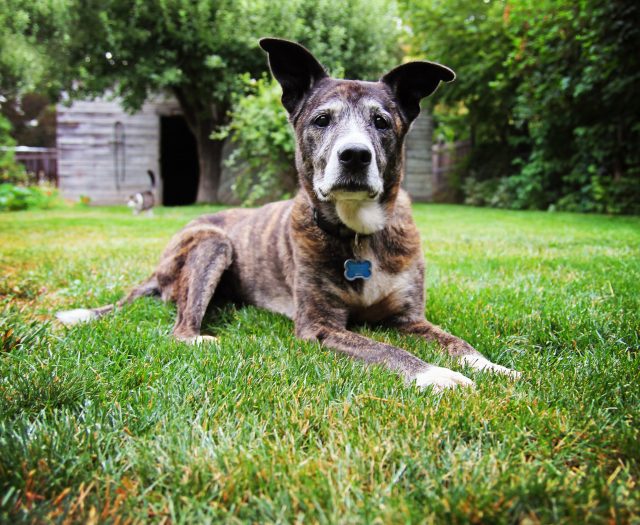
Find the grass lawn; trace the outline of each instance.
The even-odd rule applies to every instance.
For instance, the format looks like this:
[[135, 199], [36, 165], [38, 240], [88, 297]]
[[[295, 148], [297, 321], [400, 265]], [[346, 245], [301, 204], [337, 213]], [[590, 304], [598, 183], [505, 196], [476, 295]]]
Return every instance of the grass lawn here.
[[0, 522], [81, 521], [225, 522], [416, 523], [640, 523], [639, 461], [640, 457], [640, 219], [415, 205], [427, 261], [427, 318], [466, 339], [493, 361], [524, 372], [519, 382], [459, 368], [432, 345], [388, 331], [363, 328], [365, 334], [409, 349], [429, 362], [463, 371], [477, 382], [477, 389], [436, 395], [406, 386], [393, 374], [339, 357], [315, 344], [295, 341], [290, 320], [253, 308], [224, 308], [208, 322], [208, 330], [221, 336], [213, 345], [192, 348], [169, 339], [175, 308], [151, 299], [143, 299], [95, 323], [66, 329], [51, 319], [53, 310], [111, 303], [152, 270], [165, 243], [180, 226], [210, 208], [158, 209], [154, 218], [134, 217], [124, 208], [0, 213]]

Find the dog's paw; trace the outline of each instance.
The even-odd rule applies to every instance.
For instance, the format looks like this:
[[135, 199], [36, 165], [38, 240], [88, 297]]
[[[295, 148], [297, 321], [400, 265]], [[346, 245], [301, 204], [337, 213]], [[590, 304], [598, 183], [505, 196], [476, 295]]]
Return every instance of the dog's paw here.
[[446, 389], [458, 387], [475, 387], [474, 382], [462, 374], [446, 368], [434, 366], [430, 366], [426, 371], [418, 373], [415, 378], [416, 387], [423, 388], [431, 386], [435, 392], [440, 392]]
[[466, 355], [459, 358], [459, 362], [466, 364], [475, 369], [481, 371], [486, 371], [505, 375], [515, 380], [521, 378], [521, 373], [515, 370], [493, 363], [482, 356], [474, 355]]
[[97, 318], [99, 316], [93, 310], [87, 309], [73, 309], [75, 310], [61, 311], [56, 313], [55, 315], [58, 320], [62, 323], [67, 326], [72, 326], [77, 324], [84, 323], [88, 322]]
[[192, 345], [201, 345], [218, 341], [218, 337], [207, 335], [199, 335], [197, 336], [186, 337], [184, 336], [177, 336], [176, 339], [187, 344]]

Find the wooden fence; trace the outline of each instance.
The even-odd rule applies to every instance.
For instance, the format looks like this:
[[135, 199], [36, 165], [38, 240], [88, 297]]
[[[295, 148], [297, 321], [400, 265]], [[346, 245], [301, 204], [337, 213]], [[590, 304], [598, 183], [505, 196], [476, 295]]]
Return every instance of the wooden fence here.
[[465, 160], [471, 152], [471, 144], [469, 140], [450, 143], [440, 143], [432, 145], [432, 164], [433, 190], [434, 200], [439, 201], [448, 201], [452, 199], [450, 184], [450, 175], [463, 168]]
[[12, 148], [15, 154], [15, 160], [24, 165], [27, 172], [29, 174], [30, 182], [36, 183], [47, 182], [57, 187], [58, 183], [57, 156], [57, 150], [54, 148], [33, 147], [20, 146]]

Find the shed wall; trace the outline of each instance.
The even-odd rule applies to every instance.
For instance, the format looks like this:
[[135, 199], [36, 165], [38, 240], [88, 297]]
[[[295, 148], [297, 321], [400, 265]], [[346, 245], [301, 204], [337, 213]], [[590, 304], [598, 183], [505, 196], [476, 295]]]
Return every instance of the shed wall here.
[[432, 133], [433, 127], [431, 115], [424, 109], [414, 122], [405, 140], [405, 177], [403, 185], [414, 201], [432, 201], [435, 189], [432, 166]]
[[[117, 101], [100, 99], [91, 101], [79, 101], [68, 107], [59, 104], [57, 111], [57, 139], [59, 187], [63, 197], [76, 200], [81, 196], [88, 196], [93, 204], [125, 204], [129, 194], [149, 188], [148, 169], [153, 170], [158, 181], [156, 196], [158, 203], [162, 194], [159, 172], [160, 115], [173, 114], [179, 110], [176, 102], [156, 99], [145, 104], [140, 112], [133, 114], [125, 113]], [[121, 146], [116, 144], [115, 126], [118, 121], [123, 124], [124, 140]], [[122, 155], [120, 162], [116, 162], [116, 148]], [[116, 182], [116, 173], [120, 174], [120, 180]]]

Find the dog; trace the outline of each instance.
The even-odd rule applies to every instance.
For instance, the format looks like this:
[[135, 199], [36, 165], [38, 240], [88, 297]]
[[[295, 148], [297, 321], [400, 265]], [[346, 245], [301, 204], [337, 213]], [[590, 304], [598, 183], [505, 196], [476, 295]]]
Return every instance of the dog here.
[[381, 324], [437, 343], [460, 363], [517, 378], [520, 373], [489, 361], [468, 343], [425, 320], [424, 260], [419, 234], [411, 214], [410, 198], [400, 185], [403, 175], [403, 140], [420, 109], [420, 100], [434, 92], [440, 83], [454, 81], [454, 71], [435, 62], [417, 61], [400, 65], [375, 82], [334, 79], [307, 49], [294, 42], [266, 37], [258, 42], [267, 55], [271, 72], [282, 88], [282, 100], [297, 140], [295, 160], [301, 187], [295, 198], [254, 209], [230, 209], [195, 219], [171, 239], [152, 275], [115, 305], [58, 313], [58, 319], [67, 324], [95, 319], [141, 296], [157, 296], [177, 304], [177, 318], [172, 332], [176, 339], [199, 344], [214, 337], [201, 334], [201, 324], [209, 303], [214, 297], [254, 305], [292, 318], [298, 339], [320, 342], [323, 346], [369, 364], [384, 366], [421, 388], [430, 387], [437, 391], [474, 384], [469, 378], [451, 369], [431, 365], [401, 348], [373, 340], [350, 330], [351, 325], [363, 322]]
[[129, 196], [127, 204], [128, 207], [132, 208], [134, 215], [139, 215], [142, 211], [146, 211], [148, 215], [152, 215], [155, 202], [154, 192], [156, 185], [156, 181], [154, 173], [152, 170], [148, 170], [147, 173], [150, 179], [150, 189], [146, 191], [136, 193]]

